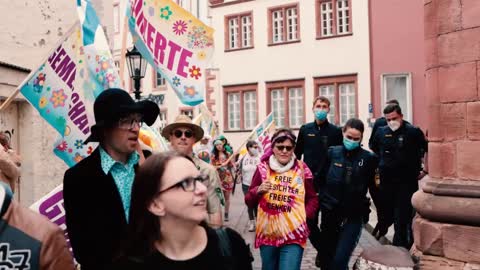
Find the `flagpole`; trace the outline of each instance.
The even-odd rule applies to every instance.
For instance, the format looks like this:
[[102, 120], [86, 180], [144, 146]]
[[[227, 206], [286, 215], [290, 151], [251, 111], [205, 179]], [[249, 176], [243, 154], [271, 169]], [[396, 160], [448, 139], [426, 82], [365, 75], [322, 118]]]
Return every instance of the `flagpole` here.
[[[258, 124], [257, 125], [248, 136], [246, 140], [242, 143], [238, 149], [241, 149], [246, 143], [250, 137], [254, 134], [255, 134], [256, 130], [262, 125], [263, 125], [264, 120]], [[225, 163], [228, 163], [233, 158], [234, 154], [233, 153]], [[269, 113], [265, 119], [268, 119], [273, 112]], [[273, 122], [269, 124], [265, 129], [266, 130], [270, 127]], [[237, 151], [233, 152], [236, 153]]]
[[[120, 59], [119, 75], [121, 79], [122, 86], [125, 90], [124, 74], [125, 64], [126, 46], [127, 34], [128, 22], [128, 18], [126, 14], [124, 17], [123, 29], [122, 34], [122, 43]], [[124, 8], [129, 9], [128, 4], [131, 2], [127, 1], [126, 2], [126, 7]]]
[[10, 96], [4, 101], [0, 107], [0, 111], [2, 111], [6, 109], [14, 99], [20, 92], [21, 88], [29, 81], [38, 70], [48, 59], [55, 50], [65, 41], [65, 37], [68, 37], [73, 31], [78, 23], [78, 21], [76, 21], [70, 28], [62, 38], [58, 41], [57, 42], [49, 52], [46, 57], [44, 57], [40, 63], [41, 64], [38, 64], [36, 68], [31, 70], [31, 71], [27, 77], [21, 82]]

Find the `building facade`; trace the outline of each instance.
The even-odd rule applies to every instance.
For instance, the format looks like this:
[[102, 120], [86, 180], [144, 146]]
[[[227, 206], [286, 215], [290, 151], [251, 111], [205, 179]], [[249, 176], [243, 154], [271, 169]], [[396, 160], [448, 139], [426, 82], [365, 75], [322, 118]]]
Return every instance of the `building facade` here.
[[272, 111], [277, 126], [297, 129], [304, 123], [313, 121], [312, 102], [319, 94], [328, 97], [332, 103], [329, 121], [342, 126], [348, 118], [357, 117], [365, 121], [370, 117], [368, 109], [371, 98], [370, 83], [368, 1], [336, 0], [325, 1], [321, 0], [294, 1], [290, 0], [262, 0], [260, 1], [211, 1], [211, 16], [212, 26], [215, 30], [215, 51], [213, 67], [218, 69], [216, 76], [218, 88], [212, 93], [215, 103], [211, 110], [216, 112], [221, 128], [231, 140], [234, 146], [238, 146], [258, 123]]
[[382, 111], [387, 100], [394, 99], [399, 100], [405, 119], [420, 127], [425, 131], [427, 119], [425, 81], [425, 55], [423, 45], [424, 36], [423, 5], [422, 1], [410, 0], [396, 0], [390, 1], [370, 0], [370, 44], [371, 66], [372, 101], [374, 117], [377, 118], [383, 115]]

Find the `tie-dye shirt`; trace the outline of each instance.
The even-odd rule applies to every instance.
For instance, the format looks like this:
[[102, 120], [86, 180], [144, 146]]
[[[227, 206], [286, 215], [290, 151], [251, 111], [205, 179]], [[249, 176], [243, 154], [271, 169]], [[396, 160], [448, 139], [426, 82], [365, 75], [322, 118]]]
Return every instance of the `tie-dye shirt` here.
[[266, 162], [259, 164], [258, 171], [261, 175], [262, 181], [270, 181], [273, 189], [261, 195], [258, 202], [258, 210], [256, 232], [255, 247], [257, 248], [263, 245], [276, 246], [276, 247], [291, 244], [297, 244], [305, 248], [309, 233], [306, 221], [306, 200], [307, 188], [311, 188], [311, 183], [307, 184], [306, 179], [311, 182], [313, 177], [311, 172], [303, 162], [297, 161], [292, 169], [284, 173], [278, 173], [270, 169]]

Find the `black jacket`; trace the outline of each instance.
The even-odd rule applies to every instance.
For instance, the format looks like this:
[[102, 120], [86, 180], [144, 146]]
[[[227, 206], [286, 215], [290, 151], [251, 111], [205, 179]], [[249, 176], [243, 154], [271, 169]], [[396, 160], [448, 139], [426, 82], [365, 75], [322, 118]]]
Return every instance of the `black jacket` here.
[[368, 189], [375, 184], [375, 171], [378, 165], [378, 159], [375, 154], [360, 148], [348, 152], [343, 145], [329, 148], [327, 164], [328, 170], [325, 187], [320, 191], [320, 203], [322, 211], [328, 211], [336, 213], [340, 218], [360, 218], [369, 213], [369, 200], [366, 196]]
[[330, 123], [327, 120], [319, 126], [315, 121], [301, 126], [296, 143], [295, 152], [296, 157], [300, 160], [303, 154], [303, 160], [312, 172], [314, 176], [314, 184], [317, 191], [323, 184], [325, 180], [326, 169], [324, 165], [326, 160], [328, 148], [331, 146], [342, 145], [343, 141], [343, 136], [340, 128]]
[[421, 169], [421, 160], [427, 149], [427, 141], [422, 131], [418, 128], [404, 121], [401, 127], [394, 132], [387, 126], [380, 127], [374, 137], [372, 144], [372, 149], [380, 158], [379, 168], [381, 177], [385, 179], [398, 179], [406, 177], [413, 180], [417, 177]]
[[101, 159], [98, 147], [92, 154], [65, 172], [63, 190], [67, 229], [71, 245], [73, 249], [75, 259], [81, 264], [82, 270], [101, 269], [105, 269], [118, 255], [121, 244], [126, 235], [127, 229], [127, 223], [120, 195], [113, 178], [111, 174], [105, 175], [101, 167]]
[[[372, 132], [369, 141], [369, 148], [372, 149], [374, 137], [377, 130], [381, 127], [388, 126], [388, 124], [385, 117], [381, 117], [377, 119], [376, 120], [372, 128]], [[410, 124], [408, 121], [404, 120], [402, 121], [405, 123]]]

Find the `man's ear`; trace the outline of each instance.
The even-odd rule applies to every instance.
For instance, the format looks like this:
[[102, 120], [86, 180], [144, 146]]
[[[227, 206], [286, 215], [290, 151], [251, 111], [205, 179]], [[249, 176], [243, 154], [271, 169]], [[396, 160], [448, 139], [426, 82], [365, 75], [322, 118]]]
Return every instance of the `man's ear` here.
[[153, 214], [157, 216], [165, 216], [165, 207], [163, 203], [157, 198], [153, 200], [152, 200], [148, 208], [149, 211]]

